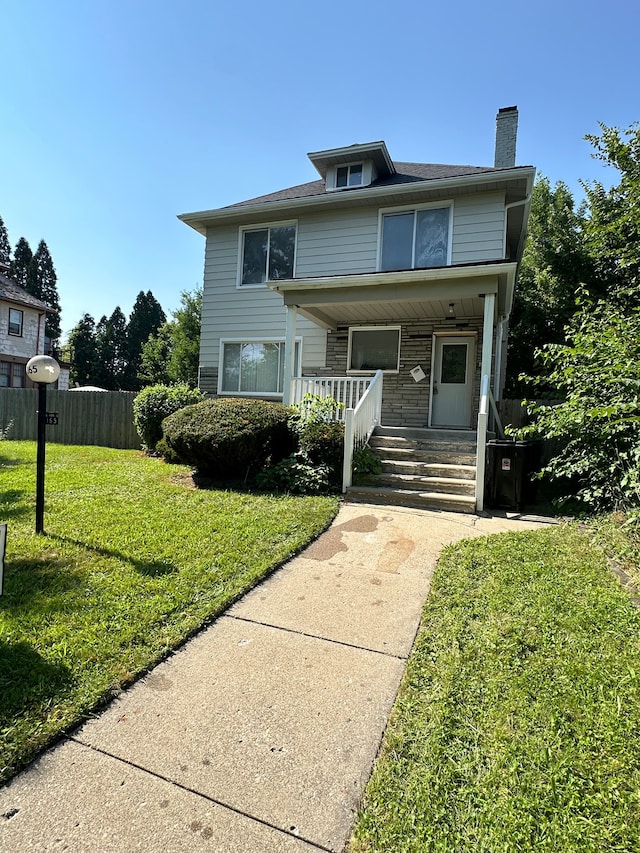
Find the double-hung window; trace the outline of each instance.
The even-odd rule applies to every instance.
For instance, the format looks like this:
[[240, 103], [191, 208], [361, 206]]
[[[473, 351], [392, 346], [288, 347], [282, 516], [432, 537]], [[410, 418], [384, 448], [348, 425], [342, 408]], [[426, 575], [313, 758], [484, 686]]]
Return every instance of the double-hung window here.
[[9, 311], [9, 318], [8, 331], [9, 335], [22, 336], [23, 332], [23, 317], [24, 319], [23, 311], [18, 309], [10, 308]]
[[[221, 367], [219, 383], [219, 394], [236, 394], [262, 396], [267, 395], [279, 396], [283, 394], [285, 345], [284, 341], [221, 341]], [[294, 363], [297, 371], [299, 367], [299, 342], [296, 342]]]
[[448, 206], [420, 208], [412, 210], [390, 211], [382, 214], [382, 246], [380, 267], [382, 271], [404, 270], [445, 266], [450, 263], [451, 229], [452, 207]]
[[270, 281], [293, 278], [295, 259], [296, 229], [295, 222], [258, 228], [250, 228], [242, 231], [242, 240], [240, 285], [258, 285]]

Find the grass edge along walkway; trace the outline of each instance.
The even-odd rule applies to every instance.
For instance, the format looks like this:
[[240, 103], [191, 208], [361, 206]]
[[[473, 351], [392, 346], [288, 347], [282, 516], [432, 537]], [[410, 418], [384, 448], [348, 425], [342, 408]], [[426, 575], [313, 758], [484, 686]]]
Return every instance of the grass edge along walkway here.
[[34, 534], [35, 442], [0, 442], [0, 517], [8, 521], [5, 593], [0, 599], [0, 782], [5, 781], [44, 749], [224, 612], [232, 603], [307, 545], [328, 526], [339, 508], [336, 497], [299, 497], [188, 488], [188, 468], [169, 465], [138, 452], [51, 444], [47, 450], [45, 537]]
[[640, 850], [640, 614], [608, 569], [603, 553], [577, 527], [561, 525], [550, 529], [469, 540], [447, 547], [441, 556], [412, 655], [351, 840], [350, 853], [454, 851], [509, 853], [518, 851], [607, 852]]

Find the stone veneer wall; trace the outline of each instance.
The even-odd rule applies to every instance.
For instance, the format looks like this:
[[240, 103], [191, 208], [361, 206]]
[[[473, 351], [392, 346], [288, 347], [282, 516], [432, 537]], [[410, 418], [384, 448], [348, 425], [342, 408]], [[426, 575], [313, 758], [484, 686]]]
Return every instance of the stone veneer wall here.
[[[482, 318], [468, 321], [468, 325], [444, 326], [439, 322], [418, 322], [401, 325], [400, 369], [398, 374], [385, 373], [383, 383], [382, 424], [387, 426], [427, 427], [428, 421], [433, 331], [444, 332], [478, 333], [475, 357], [475, 371], [471, 426], [475, 427], [479, 406], [482, 345]], [[327, 340], [327, 363], [326, 376], [346, 376], [349, 328], [341, 327], [335, 332], [329, 333]], [[421, 366], [426, 376], [424, 380], [415, 382], [409, 371], [417, 365]], [[391, 321], [374, 325], [399, 325]]]

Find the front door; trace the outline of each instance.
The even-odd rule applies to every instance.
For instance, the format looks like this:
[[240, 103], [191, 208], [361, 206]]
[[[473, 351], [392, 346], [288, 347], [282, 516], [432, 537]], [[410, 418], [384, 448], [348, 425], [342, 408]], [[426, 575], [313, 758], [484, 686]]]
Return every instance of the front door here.
[[471, 420], [475, 349], [475, 336], [449, 335], [436, 335], [434, 339], [430, 417], [430, 427], [471, 428]]

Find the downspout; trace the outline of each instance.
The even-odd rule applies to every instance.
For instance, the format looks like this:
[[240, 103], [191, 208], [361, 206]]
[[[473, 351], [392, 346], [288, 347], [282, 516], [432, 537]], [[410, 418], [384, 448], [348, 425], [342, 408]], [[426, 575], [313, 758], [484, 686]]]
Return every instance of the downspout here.
[[36, 354], [40, 354], [40, 349], [41, 327], [41, 322], [43, 317], [45, 317], [45, 323], [46, 321], [46, 312], [40, 312], [38, 316], [38, 325], [36, 345]]
[[505, 205], [504, 233], [503, 236], [503, 256], [506, 260], [506, 240], [507, 234], [508, 212], [511, 208], [522, 205], [526, 205], [530, 203], [532, 197], [532, 193], [529, 193], [524, 199], [512, 202]]

